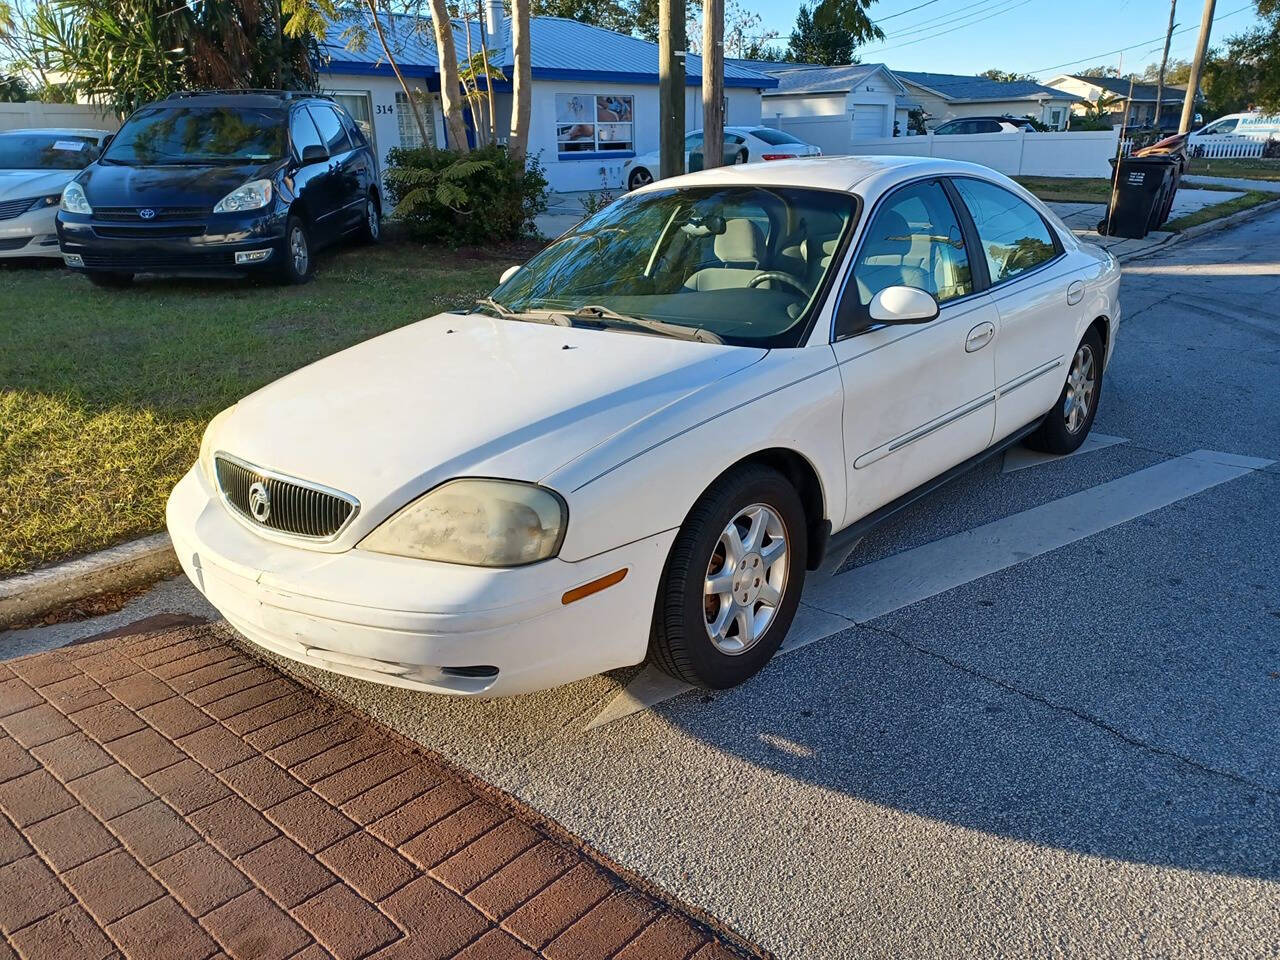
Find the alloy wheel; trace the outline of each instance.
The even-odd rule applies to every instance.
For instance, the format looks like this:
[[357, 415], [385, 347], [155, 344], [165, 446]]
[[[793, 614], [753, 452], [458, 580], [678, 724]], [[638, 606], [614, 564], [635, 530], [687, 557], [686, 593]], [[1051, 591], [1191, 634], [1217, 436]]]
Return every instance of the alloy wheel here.
[[1063, 414], [1068, 432], [1073, 434], [1078, 433], [1088, 419], [1096, 387], [1094, 358], [1092, 348], [1087, 344], [1081, 344], [1075, 355], [1067, 381], [1067, 389], [1063, 409]]
[[756, 503], [742, 509], [724, 528], [713, 551], [704, 579], [704, 617], [707, 633], [714, 647], [722, 653], [736, 656], [754, 647], [773, 623], [787, 586], [788, 544], [786, 527], [777, 511], [767, 505]]
[[380, 217], [377, 209], [377, 205], [371, 197], [367, 202], [367, 228], [370, 237], [375, 240], [379, 238], [380, 224]]
[[309, 253], [306, 236], [301, 226], [295, 226], [290, 234], [289, 246], [294, 270], [298, 276], [306, 276], [309, 265]]

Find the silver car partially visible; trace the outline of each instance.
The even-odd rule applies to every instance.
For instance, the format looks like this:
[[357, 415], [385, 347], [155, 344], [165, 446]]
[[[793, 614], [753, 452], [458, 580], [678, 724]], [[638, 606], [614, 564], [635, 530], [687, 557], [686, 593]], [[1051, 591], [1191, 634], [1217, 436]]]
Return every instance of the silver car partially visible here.
[[54, 220], [63, 188], [82, 169], [96, 157], [109, 134], [106, 130], [70, 128], [42, 128], [0, 131], [0, 257], [60, 257]]

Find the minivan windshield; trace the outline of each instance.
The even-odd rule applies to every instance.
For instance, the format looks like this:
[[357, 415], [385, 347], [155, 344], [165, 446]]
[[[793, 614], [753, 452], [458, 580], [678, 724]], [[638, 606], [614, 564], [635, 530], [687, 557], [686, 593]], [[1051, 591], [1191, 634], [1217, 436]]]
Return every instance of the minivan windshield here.
[[537, 315], [582, 325], [625, 326], [628, 319], [646, 322], [649, 330], [703, 331], [727, 343], [755, 346], [794, 346], [798, 344], [856, 212], [855, 197], [843, 192], [786, 187], [705, 186], [632, 194], [607, 207], [544, 249], [493, 292], [481, 308], [514, 319]]
[[103, 155], [103, 162], [135, 166], [200, 165], [263, 163], [282, 158], [286, 149], [286, 112], [279, 109], [184, 104], [151, 106], [135, 113], [119, 131]]
[[97, 154], [97, 140], [93, 137], [53, 132], [15, 132], [0, 134], [0, 169], [41, 170], [79, 170], [88, 165]]

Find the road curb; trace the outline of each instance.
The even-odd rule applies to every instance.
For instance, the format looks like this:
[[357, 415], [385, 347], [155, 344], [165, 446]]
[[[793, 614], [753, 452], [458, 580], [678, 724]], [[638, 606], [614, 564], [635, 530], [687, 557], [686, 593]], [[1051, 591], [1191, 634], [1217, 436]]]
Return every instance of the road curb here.
[[178, 571], [179, 565], [168, 534], [160, 533], [54, 566], [0, 581], [0, 629], [38, 617], [58, 607], [106, 592], [121, 590], [159, 580]]

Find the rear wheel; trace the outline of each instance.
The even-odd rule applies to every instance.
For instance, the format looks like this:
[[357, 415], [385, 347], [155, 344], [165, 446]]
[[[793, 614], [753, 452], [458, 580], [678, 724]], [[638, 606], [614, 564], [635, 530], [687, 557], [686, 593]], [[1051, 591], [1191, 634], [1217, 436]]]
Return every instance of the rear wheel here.
[[287, 221], [283, 258], [279, 268], [282, 282], [292, 284], [301, 284], [310, 280], [314, 271], [314, 266], [310, 236], [303, 218], [292, 214]]
[[1066, 381], [1058, 401], [1038, 429], [1027, 438], [1026, 444], [1034, 449], [1053, 454], [1065, 454], [1073, 452], [1085, 441], [1094, 421], [1101, 392], [1104, 354], [1100, 337], [1096, 329], [1091, 328], [1080, 342], [1072, 358]]
[[93, 285], [103, 288], [118, 289], [130, 286], [135, 278], [133, 273], [93, 271], [86, 274], [89, 280]]
[[659, 589], [650, 646], [654, 662], [669, 674], [688, 683], [709, 688], [727, 688], [743, 682], [758, 672], [779, 649], [794, 617], [804, 580], [807, 534], [804, 510], [795, 488], [780, 474], [764, 466], [752, 466], [718, 479], [694, 506], [676, 539]]
[[373, 244], [380, 242], [381, 236], [381, 212], [377, 197], [371, 193], [366, 199], [366, 205], [364, 219], [360, 229], [360, 237], [363, 242]]

